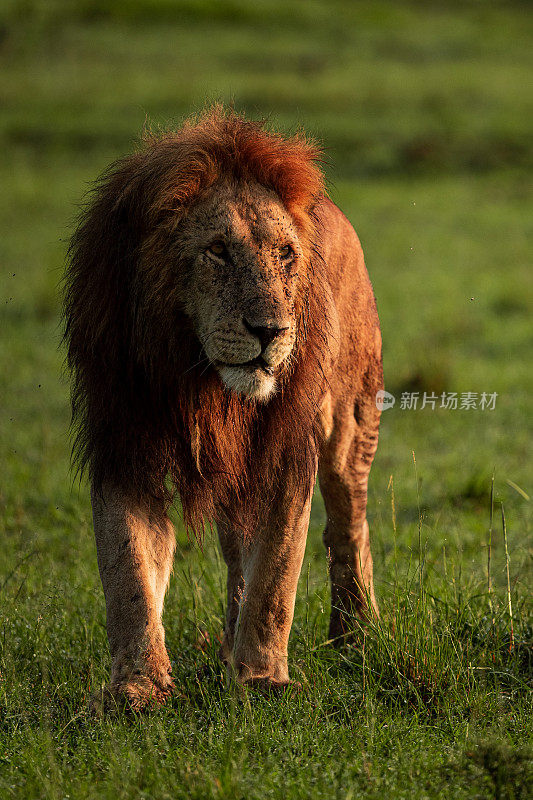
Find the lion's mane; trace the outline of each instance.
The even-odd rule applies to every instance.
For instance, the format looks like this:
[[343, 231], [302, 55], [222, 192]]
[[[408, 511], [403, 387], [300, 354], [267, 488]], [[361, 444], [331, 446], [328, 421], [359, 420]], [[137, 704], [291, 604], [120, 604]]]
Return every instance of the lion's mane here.
[[[315, 470], [318, 442], [317, 411], [324, 385], [322, 367], [327, 357], [327, 325], [322, 304], [323, 268], [320, 256], [320, 226], [313, 209], [324, 190], [318, 147], [299, 135], [285, 139], [234, 113], [215, 107], [175, 132], [146, 136], [138, 151], [114, 163], [98, 181], [83, 212], [70, 246], [64, 288], [64, 329], [68, 364], [73, 376], [72, 407], [75, 436], [73, 458], [81, 472], [87, 467], [95, 492], [107, 483], [141, 498], [169, 502], [178, 491], [186, 525], [197, 533], [219, 513], [227, 513], [250, 529], [259, 498], [267, 496], [281, 481], [294, 480], [293, 493], [306, 493]], [[294, 219], [307, 253], [306, 275], [301, 284], [295, 354], [280, 389], [267, 404], [258, 404], [225, 391], [217, 374], [207, 364], [182, 303], [187, 287], [187, 266], [168, 245], [189, 207], [206, 191], [228, 176], [238, 182], [259, 183], [277, 193]], [[175, 287], [166, 301], [155, 300], [148, 315], [142, 293], [161, 298], [160, 286], [140, 286], [139, 263], [150, 259], [150, 276], [161, 275], [168, 285], [171, 267]]]

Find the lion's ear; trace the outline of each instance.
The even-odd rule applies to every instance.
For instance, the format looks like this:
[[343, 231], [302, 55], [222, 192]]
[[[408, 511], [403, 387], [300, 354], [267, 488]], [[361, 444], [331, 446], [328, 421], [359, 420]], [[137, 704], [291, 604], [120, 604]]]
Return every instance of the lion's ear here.
[[143, 196], [142, 173], [139, 154], [118, 161], [106, 172], [94, 187], [91, 200], [82, 213], [78, 227], [71, 241], [64, 285], [65, 309], [65, 336], [68, 346], [68, 357], [71, 365], [77, 367], [85, 357], [100, 362], [101, 367], [113, 368], [128, 350], [130, 330], [131, 285], [145, 226], [145, 200]]

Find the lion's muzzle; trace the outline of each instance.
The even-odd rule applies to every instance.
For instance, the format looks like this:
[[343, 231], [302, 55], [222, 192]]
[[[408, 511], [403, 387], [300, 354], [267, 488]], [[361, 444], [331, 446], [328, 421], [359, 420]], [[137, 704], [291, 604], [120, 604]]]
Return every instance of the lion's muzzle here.
[[219, 325], [205, 337], [204, 346], [207, 355], [212, 363], [236, 366], [245, 366], [256, 362], [271, 369], [276, 369], [289, 356], [294, 344], [293, 328], [289, 321], [284, 321], [266, 325], [253, 325], [244, 318], [241, 323], [237, 325], [229, 323]]
[[239, 324], [226, 323], [218, 326], [206, 338], [204, 346], [207, 355], [218, 371], [227, 388], [239, 394], [264, 401], [272, 395], [276, 388], [276, 373], [290, 354], [294, 345], [294, 328], [288, 319], [270, 321], [266, 324], [253, 324], [244, 318]]

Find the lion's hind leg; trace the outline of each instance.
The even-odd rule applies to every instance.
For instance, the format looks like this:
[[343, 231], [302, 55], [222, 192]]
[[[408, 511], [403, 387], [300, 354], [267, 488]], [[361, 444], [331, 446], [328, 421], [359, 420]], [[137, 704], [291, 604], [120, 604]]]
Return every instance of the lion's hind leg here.
[[136, 503], [129, 502], [123, 495], [108, 489], [103, 495], [92, 494], [93, 513], [99, 570], [105, 594], [108, 636], [112, 660], [111, 680], [99, 697], [94, 698], [94, 707], [121, 705], [137, 711], [150, 704], [160, 704], [167, 699], [173, 687], [170, 662], [166, 651], [164, 631], [161, 621], [164, 597], [172, 565], [175, 542], [173, 529], [161, 506], [141, 507]]
[[373, 584], [373, 565], [370, 547], [369, 528], [366, 516], [368, 476], [377, 447], [380, 412], [369, 399], [357, 421], [351, 407], [347, 406], [337, 414], [332, 434], [321, 454], [319, 469], [320, 486], [326, 508], [327, 522], [323, 538], [328, 554], [330, 573], [332, 601], [329, 634], [330, 639], [345, 640], [354, 627], [354, 615], [364, 618], [373, 613], [378, 614]]
[[241, 544], [239, 540], [239, 535], [225, 518], [220, 518], [217, 523], [218, 534], [222, 552], [227, 568], [227, 598], [226, 617], [221, 648], [219, 654], [221, 660], [228, 668], [232, 663], [232, 658], [236, 628], [240, 604], [244, 589], [244, 582], [242, 564]]

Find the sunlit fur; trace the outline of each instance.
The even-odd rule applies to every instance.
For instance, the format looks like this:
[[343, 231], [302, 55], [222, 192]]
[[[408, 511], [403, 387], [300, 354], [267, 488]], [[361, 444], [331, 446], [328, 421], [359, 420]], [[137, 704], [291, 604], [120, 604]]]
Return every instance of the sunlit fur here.
[[[316, 467], [319, 432], [317, 412], [324, 385], [322, 366], [327, 360], [328, 334], [320, 287], [324, 266], [316, 248], [321, 235], [313, 209], [324, 190], [317, 147], [300, 135], [288, 139], [267, 131], [263, 125], [215, 107], [175, 132], [147, 136], [138, 151], [112, 165], [97, 183], [72, 240], [65, 282], [65, 337], [73, 380], [72, 406], [76, 439], [73, 453], [80, 468], [88, 467], [95, 492], [108, 483], [133, 496], [169, 500], [179, 492], [187, 525], [198, 533], [221, 510], [238, 509], [242, 520], [255, 513], [255, 497], [263, 496], [287, 474], [294, 483], [294, 493], [306, 495]], [[256, 377], [250, 367], [221, 366], [218, 371], [209, 362], [187, 305], [193, 291], [186, 254], [175, 245], [188, 217], [210, 192], [215, 197], [223, 184], [254, 194], [260, 186], [280, 202], [297, 230], [301, 249], [297, 289], [291, 305], [296, 340], [278, 375]]]

